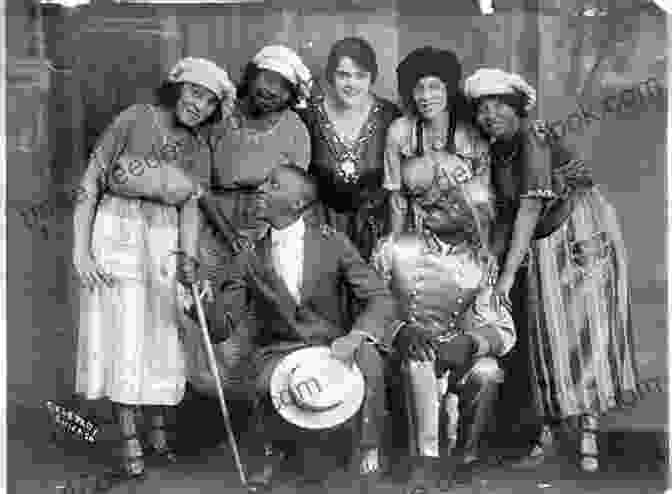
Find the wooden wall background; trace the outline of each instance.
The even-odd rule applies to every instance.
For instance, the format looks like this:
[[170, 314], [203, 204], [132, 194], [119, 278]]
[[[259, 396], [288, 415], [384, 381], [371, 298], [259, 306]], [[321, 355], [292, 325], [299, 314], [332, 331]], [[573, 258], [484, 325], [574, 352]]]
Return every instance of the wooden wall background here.
[[28, 2], [11, 2], [6, 6], [7, 46], [6, 127], [7, 161], [6, 178], [9, 185], [0, 194], [6, 207], [6, 228], [0, 229], [1, 242], [6, 246], [7, 264], [6, 281], [8, 292], [6, 301], [7, 313], [7, 396], [8, 400], [7, 421], [11, 422], [18, 415], [16, 404], [35, 403], [57, 384], [59, 365], [55, 360], [45, 366], [45, 350], [50, 348], [56, 356], [69, 354], [72, 345], [68, 337], [62, 337], [57, 324], [51, 324], [43, 315], [48, 311], [54, 319], [58, 319], [58, 309], [50, 297], [59, 287], [58, 274], [51, 256], [60, 248], [54, 238], [45, 237], [39, 224], [29, 230], [19, 212], [34, 201], [40, 201], [49, 197], [52, 180], [49, 159], [50, 136], [47, 125], [50, 84], [50, 77], [37, 10]]
[[[608, 91], [654, 76], [665, 82], [667, 37], [664, 14], [654, 9], [632, 10], [632, 2], [613, 0], [613, 6], [631, 9], [613, 17], [588, 20], [569, 15], [579, 0], [500, 0], [495, 16], [480, 16], [471, 0], [440, 2], [429, 0], [268, 0], [263, 3], [211, 6], [165, 6], [115, 5], [106, 0], [97, 0], [93, 5], [72, 10], [55, 7], [43, 7], [44, 54], [29, 55], [34, 28], [30, 15], [30, 0], [23, 0], [23, 9], [12, 10], [15, 19], [9, 22], [9, 54], [29, 59], [33, 81], [49, 80], [46, 87], [36, 82], [27, 93], [17, 85], [8, 91], [9, 110], [20, 118], [10, 119], [13, 135], [23, 135], [39, 121], [45, 130], [38, 143], [27, 152], [10, 148], [9, 229], [9, 380], [10, 400], [34, 406], [47, 397], [65, 397], [74, 389], [74, 355], [77, 321], [77, 289], [70, 274], [71, 234], [71, 210], [61, 209], [46, 222], [50, 238], [45, 240], [39, 231], [27, 229], [15, 206], [31, 204], [74, 187], [82, 174], [88, 152], [100, 132], [123, 107], [148, 99], [168, 68], [183, 55], [208, 57], [227, 67], [235, 79], [251, 56], [265, 44], [279, 42], [296, 49], [313, 71], [320, 73], [332, 43], [347, 35], [361, 35], [369, 40], [377, 51], [381, 73], [374, 90], [396, 101], [395, 65], [411, 50], [426, 44], [455, 50], [463, 60], [465, 74], [480, 66], [495, 66], [519, 72], [539, 87], [539, 117], [560, 120], [576, 109], [577, 101], [598, 101]], [[655, 364], [650, 373], [664, 374], [665, 356], [657, 350], [666, 342], [665, 280], [665, 101], [636, 114], [614, 115], [571, 136], [571, 140], [591, 162], [598, 178], [623, 219], [626, 242], [631, 252], [633, 298], [644, 360]]]

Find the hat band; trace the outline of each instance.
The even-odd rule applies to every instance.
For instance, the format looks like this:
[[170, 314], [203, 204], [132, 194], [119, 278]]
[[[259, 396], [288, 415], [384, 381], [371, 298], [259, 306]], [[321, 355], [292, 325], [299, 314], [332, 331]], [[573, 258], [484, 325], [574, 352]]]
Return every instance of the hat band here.
[[309, 398], [324, 391], [324, 387], [316, 377], [309, 377], [293, 385], [288, 386], [289, 393], [295, 405], [302, 409], [317, 412], [323, 412], [338, 407], [343, 403], [342, 398], [333, 402], [321, 405], [314, 404]]

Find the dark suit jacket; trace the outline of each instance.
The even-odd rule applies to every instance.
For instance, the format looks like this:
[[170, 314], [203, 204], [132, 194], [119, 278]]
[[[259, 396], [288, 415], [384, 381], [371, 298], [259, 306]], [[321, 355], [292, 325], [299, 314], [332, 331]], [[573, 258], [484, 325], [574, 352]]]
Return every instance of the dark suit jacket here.
[[[303, 279], [300, 289], [301, 299], [299, 304], [294, 300], [284, 282], [271, 266], [270, 239], [267, 235], [256, 244], [256, 252], [268, 268], [266, 275], [257, 273], [274, 292], [277, 303], [270, 303], [242, 267], [238, 271], [238, 279], [232, 280], [227, 289], [240, 292], [230, 298], [244, 301], [244, 312], [231, 338], [247, 352], [260, 351], [265, 354], [269, 352], [284, 351], [307, 344], [327, 344], [354, 329], [365, 332], [375, 340], [382, 341], [398, 319], [397, 305], [381, 277], [364, 261], [350, 241], [342, 234], [328, 227], [311, 226], [307, 221], [304, 242]], [[355, 319], [351, 322], [344, 300], [352, 295], [362, 303], [362, 309]], [[237, 265], [244, 266], [246, 254], [244, 250], [239, 254]]]

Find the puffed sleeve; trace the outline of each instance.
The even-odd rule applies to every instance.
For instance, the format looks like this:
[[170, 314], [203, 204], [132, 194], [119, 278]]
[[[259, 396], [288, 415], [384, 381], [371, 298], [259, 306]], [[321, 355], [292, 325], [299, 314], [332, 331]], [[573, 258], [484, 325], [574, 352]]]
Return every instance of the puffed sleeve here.
[[553, 136], [544, 122], [534, 122], [524, 135], [523, 144], [521, 187], [520, 192], [520, 198], [532, 198], [548, 200], [558, 198], [553, 188], [552, 173], [552, 144]]
[[121, 112], [105, 130], [98, 140], [94, 149], [91, 154], [88, 167], [87, 173], [95, 173], [98, 177], [103, 187], [107, 184], [110, 172], [114, 170], [113, 165], [126, 148], [130, 130], [135, 124], [140, 114], [143, 110], [141, 105], [134, 105]]
[[407, 200], [402, 193], [402, 186], [401, 167], [405, 143], [408, 139], [407, 123], [408, 121], [405, 117], [401, 117], [393, 122], [389, 127], [386, 140], [384, 159], [384, 170], [383, 187], [390, 192], [389, 197], [389, 220], [390, 230], [394, 233], [399, 233], [406, 228], [405, 219], [407, 214], [408, 206]]
[[388, 130], [386, 141], [384, 160], [384, 177], [383, 186], [386, 190], [393, 191], [400, 191], [402, 182], [401, 177], [401, 168], [402, 148], [405, 137], [405, 132], [406, 128], [405, 121], [403, 117], [393, 121]]

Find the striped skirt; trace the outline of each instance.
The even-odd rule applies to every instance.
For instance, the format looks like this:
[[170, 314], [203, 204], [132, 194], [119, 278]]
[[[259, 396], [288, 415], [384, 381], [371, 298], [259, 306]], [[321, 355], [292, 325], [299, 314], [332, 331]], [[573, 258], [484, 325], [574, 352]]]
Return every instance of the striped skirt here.
[[527, 288], [527, 336], [530, 353], [532, 391], [546, 418], [560, 419], [585, 413], [600, 414], [631, 401], [636, 397], [638, 376], [635, 355], [635, 335], [632, 327], [626, 252], [617, 216], [613, 208], [595, 187], [583, 193], [571, 215], [556, 232], [535, 242], [531, 249], [525, 276]]

